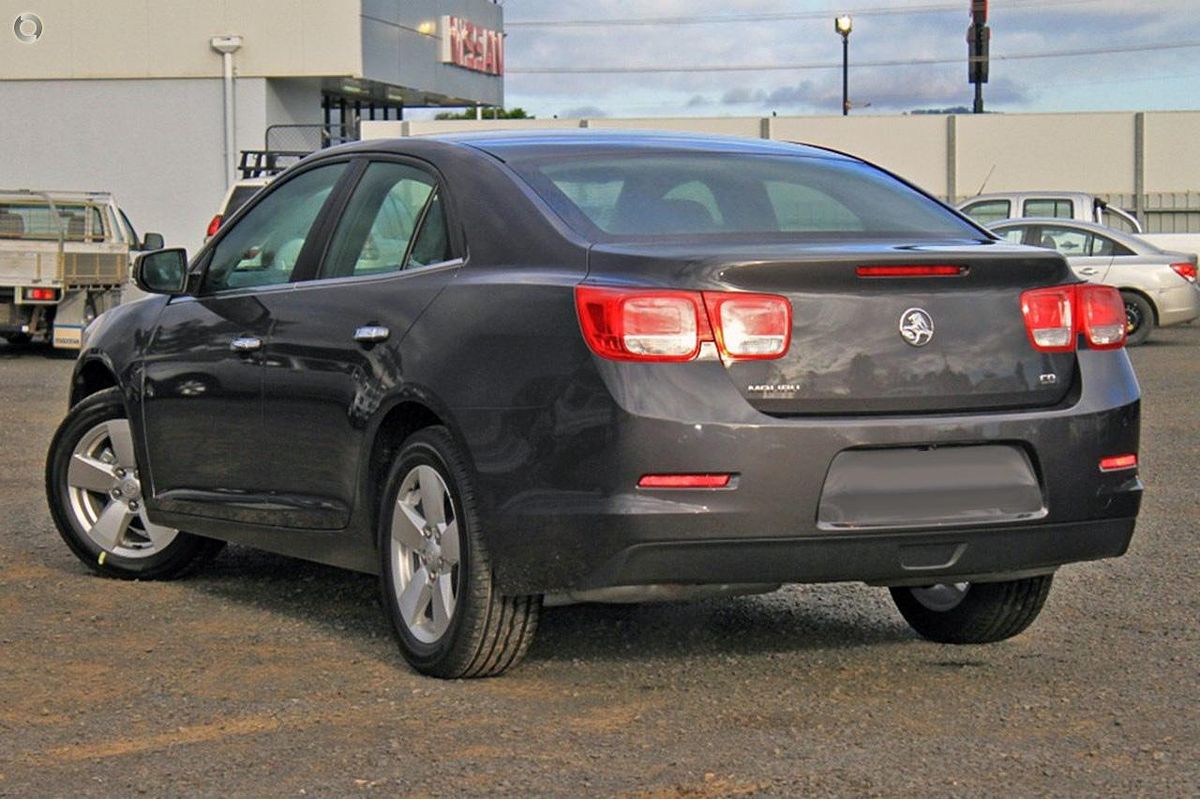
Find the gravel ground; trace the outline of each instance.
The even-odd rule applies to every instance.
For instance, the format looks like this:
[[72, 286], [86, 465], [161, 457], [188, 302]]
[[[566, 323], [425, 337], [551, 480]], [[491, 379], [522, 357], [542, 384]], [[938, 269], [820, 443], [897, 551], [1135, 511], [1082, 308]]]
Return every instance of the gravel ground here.
[[378, 603], [376, 579], [232, 546], [198, 576], [174, 583], [129, 583], [96, 578], [74, 559], [52, 529], [42, 490], [43, 453], [64, 409], [70, 362], [0, 345], [0, 526], [0, 796], [115, 795], [498, 795], [509, 796], [942, 795], [1135, 796], [1200, 794], [1200, 575], [1195, 554], [1200, 535], [1200, 494], [1196, 487], [1200, 326], [1162, 331], [1132, 355], [1145, 391], [1142, 460], [1148, 490], [1131, 552], [1122, 559], [1065, 567], [1037, 624], [1013, 641], [982, 647], [940, 646], [919, 641], [905, 626], [882, 589], [851, 585], [798, 586], [760, 597], [679, 605], [549, 608], [526, 664], [502, 679], [443, 683], [416, 676], [400, 660]]

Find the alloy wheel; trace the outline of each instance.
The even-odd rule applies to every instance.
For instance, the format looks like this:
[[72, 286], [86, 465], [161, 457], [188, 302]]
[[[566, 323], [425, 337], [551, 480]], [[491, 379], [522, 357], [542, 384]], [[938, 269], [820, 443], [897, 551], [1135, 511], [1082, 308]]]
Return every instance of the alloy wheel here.
[[913, 596], [920, 604], [931, 611], [944, 612], [952, 610], [960, 604], [966, 596], [971, 586], [968, 582], [960, 582], [951, 584], [937, 584], [926, 587], [914, 587], [910, 589]]
[[392, 514], [390, 544], [397, 604], [404, 625], [415, 639], [425, 644], [436, 643], [449, 630], [458, 600], [461, 545], [457, 511], [445, 480], [433, 466], [419, 465], [410, 470], [401, 483]]
[[70, 513], [81, 531], [105, 552], [127, 558], [144, 558], [160, 553], [176, 538], [177, 530], [152, 523], [147, 517], [129, 423], [127, 419], [111, 419], [93, 426], [80, 439], [72, 451], [66, 479]]

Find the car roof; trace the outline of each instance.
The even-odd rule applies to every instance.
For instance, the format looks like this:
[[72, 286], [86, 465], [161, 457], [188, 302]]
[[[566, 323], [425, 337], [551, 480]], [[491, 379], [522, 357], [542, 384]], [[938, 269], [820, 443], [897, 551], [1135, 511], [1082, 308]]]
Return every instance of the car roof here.
[[404, 143], [436, 141], [483, 151], [501, 160], [520, 157], [580, 152], [628, 152], [640, 150], [669, 150], [735, 154], [803, 156], [851, 161], [860, 160], [849, 155], [821, 147], [796, 143], [742, 137], [658, 131], [596, 129], [572, 129], [565, 130], [503, 131], [434, 134], [372, 143], [378, 148], [404, 150]]

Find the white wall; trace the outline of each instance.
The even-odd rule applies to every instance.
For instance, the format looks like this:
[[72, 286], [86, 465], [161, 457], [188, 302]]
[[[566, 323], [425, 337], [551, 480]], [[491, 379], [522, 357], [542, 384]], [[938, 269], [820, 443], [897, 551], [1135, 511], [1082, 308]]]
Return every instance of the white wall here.
[[[385, 127], [364, 126], [363, 138], [469, 131], [585, 127], [699, 132], [810, 143], [847, 152], [884, 166], [938, 196], [970, 196], [986, 182], [987, 191], [1041, 189], [1078, 190], [1103, 195], [1134, 194], [1136, 112], [1097, 113], [869, 116], [738, 118], [668, 118], [445, 121], [384, 123]], [[1145, 193], [1200, 192], [1200, 111], [1196, 112], [1144, 112]]]

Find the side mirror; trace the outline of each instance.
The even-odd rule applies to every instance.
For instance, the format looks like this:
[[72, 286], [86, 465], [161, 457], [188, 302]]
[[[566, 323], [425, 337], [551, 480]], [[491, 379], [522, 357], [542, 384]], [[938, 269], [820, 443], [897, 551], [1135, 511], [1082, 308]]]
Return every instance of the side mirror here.
[[151, 233], [145, 234], [141, 248], [142, 251], [154, 251], [163, 249], [165, 246], [165, 241], [163, 235], [159, 233]]
[[138, 288], [148, 293], [165, 294], [177, 294], [184, 291], [187, 271], [187, 255], [183, 248], [158, 249], [139, 255], [135, 258], [133, 270], [133, 281]]

